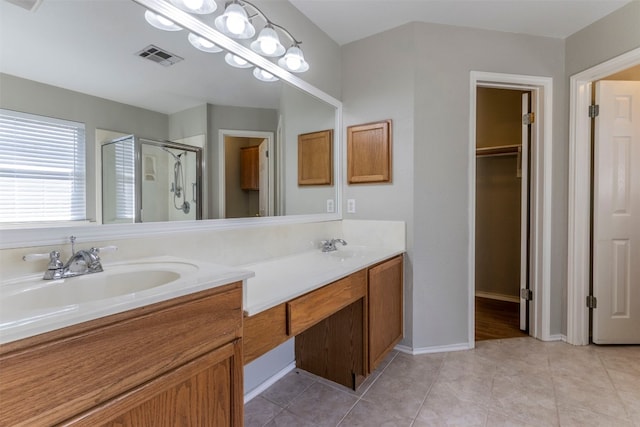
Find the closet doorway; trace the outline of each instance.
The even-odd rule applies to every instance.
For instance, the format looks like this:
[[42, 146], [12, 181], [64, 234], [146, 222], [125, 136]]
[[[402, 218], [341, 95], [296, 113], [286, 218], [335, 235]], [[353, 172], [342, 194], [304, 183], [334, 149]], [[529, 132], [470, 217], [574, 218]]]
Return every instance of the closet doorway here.
[[529, 236], [530, 232], [529, 197], [529, 170], [531, 126], [536, 117], [531, 113], [531, 92], [524, 90], [490, 87], [476, 87], [476, 180], [475, 255], [475, 341], [525, 336], [529, 335], [529, 282]]

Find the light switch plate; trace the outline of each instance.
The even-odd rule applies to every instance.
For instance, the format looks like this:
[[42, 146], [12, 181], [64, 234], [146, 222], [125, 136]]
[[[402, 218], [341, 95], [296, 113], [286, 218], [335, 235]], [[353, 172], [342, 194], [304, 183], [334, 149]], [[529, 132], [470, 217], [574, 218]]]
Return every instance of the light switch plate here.
[[335, 212], [335, 204], [333, 199], [327, 199], [326, 204], [326, 209], [327, 213], [331, 213]]
[[348, 199], [347, 202], [347, 213], [356, 213], [356, 203], [355, 199]]

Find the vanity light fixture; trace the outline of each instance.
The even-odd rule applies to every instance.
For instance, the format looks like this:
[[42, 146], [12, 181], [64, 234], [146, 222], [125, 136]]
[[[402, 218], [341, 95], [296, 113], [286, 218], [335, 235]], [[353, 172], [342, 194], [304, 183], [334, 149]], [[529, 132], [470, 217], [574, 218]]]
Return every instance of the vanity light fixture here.
[[231, 53], [227, 53], [225, 56], [225, 62], [230, 65], [237, 68], [251, 68], [253, 65], [244, 59], [243, 58]]
[[155, 13], [151, 11], [147, 10], [144, 15], [147, 22], [154, 27], [166, 31], [179, 31], [183, 29], [181, 27], [170, 20], [161, 15]]
[[189, 33], [188, 39], [192, 46], [204, 52], [211, 53], [218, 53], [224, 50], [208, 40], [193, 33]]
[[272, 74], [258, 67], [257, 67], [253, 69], [253, 76], [259, 80], [266, 82], [274, 82], [280, 80]]
[[172, 4], [181, 9], [187, 12], [195, 14], [208, 14], [212, 13], [217, 9], [217, 5], [215, 0], [170, 0]]
[[[260, 31], [257, 38], [248, 46], [259, 55], [269, 58], [278, 58], [277, 65], [290, 72], [297, 73], [307, 72], [309, 66], [300, 47], [301, 41], [297, 40], [287, 29], [269, 20], [267, 16], [253, 4], [245, 0], [229, 0], [225, 5], [225, 11], [214, 20], [214, 26], [223, 34], [234, 39], [249, 39], [255, 35], [256, 31], [253, 21], [257, 16], [264, 21], [264, 26]], [[184, 11], [194, 14], [209, 14], [215, 11], [217, 7], [215, 0], [168, 0], [175, 6]], [[146, 20], [153, 26], [160, 29], [170, 31], [178, 31], [182, 28], [169, 19], [148, 10], [144, 13]], [[196, 48], [202, 51], [212, 53], [220, 52], [224, 50], [211, 41], [197, 34], [189, 33], [188, 40]], [[250, 68], [255, 66], [245, 59], [234, 54], [228, 52], [225, 56], [226, 63], [237, 68]], [[270, 82], [279, 80], [276, 76], [260, 67], [256, 67], [252, 74], [261, 81]], [[287, 50], [280, 40], [279, 33], [290, 39], [291, 45]]]

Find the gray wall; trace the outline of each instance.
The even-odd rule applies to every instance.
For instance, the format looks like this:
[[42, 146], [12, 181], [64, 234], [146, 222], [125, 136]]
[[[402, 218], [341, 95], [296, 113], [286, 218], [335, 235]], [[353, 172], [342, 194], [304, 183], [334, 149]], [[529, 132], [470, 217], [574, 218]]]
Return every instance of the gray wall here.
[[552, 281], [551, 334], [561, 334], [563, 311], [561, 304], [566, 274], [566, 175], [567, 153], [565, 111], [564, 41], [555, 39], [423, 23], [413, 23], [343, 46], [343, 97], [346, 125], [390, 118], [394, 120], [394, 177], [391, 185], [348, 186], [345, 198], [356, 198], [358, 211], [353, 217], [361, 219], [397, 219], [407, 221], [408, 259], [405, 284], [406, 327], [404, 344], [417, 349], [466, 343], [468, 338], [468, 323], [469, 169], [471, 160], [468, 155], [469, 135], [470, 70], [552, 77], [554, 86], [553, 160], [554, 190], [552, 197]]
[[640, 47], [640, 1], [636, 0], [623, 7], [591, 25], [575, 33], [566, 39], [566, 60], [565, 65], [567, 77], [582, 71], [634, 49]]
[[281, 109], [283, 132], [282, 145], [283, 163], [280, 168], [284, 173], [283, 185], [284, 209], [284, 215], [319, 213], [326, 212], [326, 199], [335, 199], [335, 169], [334, 174], [334, 185], [298, 186], [298, 135], [335, 128], [335, 109], [331, 106], [296, 89], [289, 86], [283, 86], [281, 101]]

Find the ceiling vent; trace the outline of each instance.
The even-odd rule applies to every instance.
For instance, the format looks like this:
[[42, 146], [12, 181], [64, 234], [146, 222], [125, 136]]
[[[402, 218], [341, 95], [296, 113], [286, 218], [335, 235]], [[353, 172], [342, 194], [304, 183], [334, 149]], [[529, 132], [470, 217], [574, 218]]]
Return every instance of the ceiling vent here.
[[183, 60], [183, 58], [173, 54], [154, 45], [150, 45], [135, 54], [138, 56], [144, 58], [164, 66], [167, 67], [172, 65]]
[[35, 12], [38, 7], [39, 7], [43, 0], [6, 0], [10, 3], [14, 4], [27, 10], [33, 12]]

